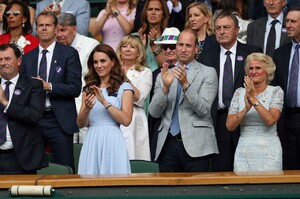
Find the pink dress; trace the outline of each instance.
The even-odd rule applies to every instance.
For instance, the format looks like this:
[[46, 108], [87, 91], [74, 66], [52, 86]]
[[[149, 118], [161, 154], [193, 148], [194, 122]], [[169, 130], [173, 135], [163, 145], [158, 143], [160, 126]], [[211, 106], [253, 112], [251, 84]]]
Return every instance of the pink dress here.
[[[126, 34], [118, 22], [116, 18], [111, 15], [107, 18], [107, 19], [100, 33], [102, 36], [102, 43], [109, 45], [110, 45], [115, 51], [118, 45], [121, 40]], [[126, 14], [128, 7], [125, 7], [119, 10], [120, 14], [121, 15], [129, 22], [134, 20], [135, 19], [136, 9], [133, 9], [129, 15]], [[104, 10], [101, 10], [96, 20], [97, 22], [103, 15]]]

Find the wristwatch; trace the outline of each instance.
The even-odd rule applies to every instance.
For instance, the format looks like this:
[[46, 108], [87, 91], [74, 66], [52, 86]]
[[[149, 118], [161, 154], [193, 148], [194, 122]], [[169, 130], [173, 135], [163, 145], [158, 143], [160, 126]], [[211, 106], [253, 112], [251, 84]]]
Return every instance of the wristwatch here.
[[257, 106], [261, 103], [258, 101], [254, 103], [253, 106]]
[[157, 48], [155, 49], [157, 50], [152, 51], [152, 52], [154, 56], [155, 57], [159, 55], [161, 51], [161, 48], [159, 44]]
[[118, 10], [117, 10], [113, 12], [113, 16], [116, 17], [120, 14]]

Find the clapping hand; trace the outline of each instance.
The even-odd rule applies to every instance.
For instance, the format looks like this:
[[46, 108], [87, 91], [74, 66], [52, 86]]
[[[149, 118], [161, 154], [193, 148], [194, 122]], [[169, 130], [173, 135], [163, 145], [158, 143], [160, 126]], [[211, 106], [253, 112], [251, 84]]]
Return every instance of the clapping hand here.
[[166, 86], [168, 88], [170, 87], [174, 79], [174, 75], [173, 70], [169, 71], [169, 68], [168, 63], [164, 62], [166, 63], [163, 63], [161, 71], [161, 75], [164, 86]]
[[84, 103], [85, 108], [91, 110], [89, 109], [93, 109], [92, 108], [96, 102], [96, 99], [94, 94], [92, 93], [94, 92], [84, 92], [83, 91], [82, 96]]
[[244, 86], [246, 90], [245, 97], [245, 105], [247, 110], [249, 110], [252, 106], [252, 104], [251, 104], [249, 99], [255, 97], [256, 93], [254, 88], [253, 81], [247, 76], [245, 76], [244, 79]]

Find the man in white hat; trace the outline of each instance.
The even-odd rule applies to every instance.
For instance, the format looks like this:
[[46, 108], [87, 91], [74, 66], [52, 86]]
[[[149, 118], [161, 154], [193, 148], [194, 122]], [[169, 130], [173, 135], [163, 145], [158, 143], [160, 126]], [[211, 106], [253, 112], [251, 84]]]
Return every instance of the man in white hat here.
[[[165, 29], [161, 37], [156, 41], [154, 41], [154, 43], [160, 45], [161, 49], [163, 50], [163, 54], [165, 59], [164, 65], [166, 65], [170, 67], [168, 68], [172, 68], [177, 61], [176, 52], [176, 45], [180, 32], [177, 28], [173, 27], [169, 27], [171, 28], [165, 28]], [[151, 160], [154, 160], [156, 148], [157, 140], [157, 136], [158, 132], [157, 131], [160, 124], [161, 118], [153, 118], [150, 114], [148, 117], [149, 132], [150, 138], [150, 144]], [[150, 102], [154, 93], [154, 87], [157, 76], [161, 71], [161, 68], [157, 68], [153, 73], [153, 83], [152, 88], [150, 92]]]
[[[210, 114], [211, 106], [217, 93], [218, 82], [216, 70], [199, 63], [195, 59], [195, 55], [197, 51], [197, 45], [198, 41], [197, 37], [191, 29], [185, 29], [179, 35], [175, 50], [177, 59], [178, 60], [173, 68], [169, 69], [167, 64], [164, 64], [155, 84], [154, 95], [148, 109], [150, 114], [156, 118], [161, 117], [161, 123], [158, 129], [158, 137], [155, 158], [159, 164], [159, 168], [161, 172], [205, 172], [209, 170], [210, 155], [218, 152], [217, 144], [214, 130]], [[168, 40], [173, 37], [167, 36], [160, 39], [161, 41]]]

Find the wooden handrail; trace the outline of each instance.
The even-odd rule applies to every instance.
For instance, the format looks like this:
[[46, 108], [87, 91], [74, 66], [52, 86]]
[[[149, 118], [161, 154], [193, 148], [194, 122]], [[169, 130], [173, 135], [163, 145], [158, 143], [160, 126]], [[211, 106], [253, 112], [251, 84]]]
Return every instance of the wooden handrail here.
[[221, 185], [228, 184], [226, 185], [235, 184], [267, 184], [290, 183], [300, 183], [300, 170], [292, 170], [294, 171], [271, 172], [242, 173], [226, 172], [189, 173], [148, 173], [124, 175], [42, 175], [6, 175], [0, 176], [0, 188], [9, 188], [13, 185], [51, 185], [56, 188], [69, 187], [81, 187], [104, 186], [172, 186], [195, 185]]

